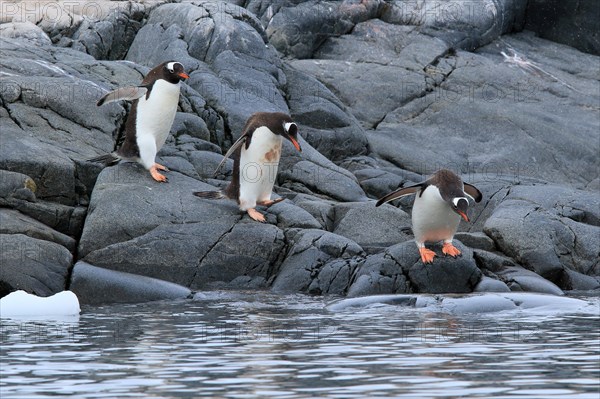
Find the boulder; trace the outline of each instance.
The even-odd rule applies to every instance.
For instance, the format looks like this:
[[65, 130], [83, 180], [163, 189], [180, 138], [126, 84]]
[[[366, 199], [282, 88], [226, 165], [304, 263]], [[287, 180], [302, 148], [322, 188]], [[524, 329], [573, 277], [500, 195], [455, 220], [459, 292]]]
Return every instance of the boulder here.
[[408, 241], [388, 248], [386, 252], [402, 269], [404, 274], [408, 277], [413, 292], [430, 293], [465, 293], [472, 292], [481, 279], [482, 275], [473, 257], [473, 251], [456, 240], [452, 243], [463, 253], [457, 259], [441, 254], [441, 245], [428, 246], [438, 254], [432, 264], [422, 264], [417, 247], [414, 242]]
[[411, 225], [411, 218], [406, 212], [389, 205], [375, 207], [375, 201], [368, 202], [346, 203], [334, 205], [334, 218], [332, 232], [350, 239], [357, 243], [368, 252], [380, 251], [390, 246], [412, 239], [411, 235], [407, 234]]
[[329, 37], [348, 33], [353, 29], [356, 23], [377, 17], [382, 2], [375, 0], [370, 0], [358, 2], [345, 1], [341, 2], [327, 1], [323, 2], [314, 0], [279, 8], [277, 13], [272, 17], [266, 30], [270, 42], [285, 55], [300, 59], [311, 57], [316, 49]]
[[371, 255], [366, 258], [365, 262], [358, 267], [348, 291], [347, 296], [352, 297], [358, 296], [375, 295], [398, 293], [406, 293], [411, 292], [410, 282], [404, 272], [401, 266], [387, 253], [378, 253], [380, 254]]
[[301, 230], [293, 229], [288, 231], [289, 250], [272, 285], [272, 290], [276, 292], [285, 293], [301, 292], [313, 294], [345, 294], [349, 286], [351, 277], [359, 263], [364, 260], [364, 253], [361, 247], [354, 242], [338, 235], [320, 230], [308, 229]]
[[576, 48], [583, 52], [600, 55], [600, 37], [598, 31], [598, 17], [600, 13], [600, 3], [593, 0], [579, 0], [567, 3], [559, 0], [530, 0], [527, 4], [527, 16], [525, 24], [525, 29], [532, 31], [543, 38], [568, 45]]
[[495, 242], [499, 249], [529, 269], [557, 284], [562, 282], [566, 268], [583, 274], [596, 276], [600, 275], [600, 265], [598, 255], [600, 251], [600, 243], [598, 239], [600, 232], [599, 216], [600, 202], [600, 194], [584, 191], [579, 191], [553, 185], [519, 186], [513, 188], [485, 223], [484, 230]]
[[23, 234], [0, 234], [0, 262], [2, 266], [0, 270], [0, 297], [17, 290], [22, 290], [34, 295], [46, 297], [65, 290], [68, 284], [68, 276], [72, 261], [72, 254], [64, 247], [56, 243], [27, 236]]
[[71, 277], [70, 290], [75, 293], [82, 304], [95, 305], [110, 303], [135, 303], [159, 300], [169, 300], [189, 298], [193, 294], [189, 289], [166, 281], [128, 273], [120, 272], [94, 266], [80, 261], [75, 264]]
[[[584, 186], [596, 178], [598, 145], [589, 143], [588, 138], [596, 134], [597, 122], [590, 104], [598, 102], [598, 95], [588, 89], [594, 84], [590, 67], [595, 61], [592, 56], [524, 34], [517, 34], [483, 48], [476, 53], [448, 53], [426, 69], [429, 77], [422, 93], [407, 103], [397, 103], [395, 110], [388, 112], [374, 130], [367, 131], [370, 147], [375, 154], [401, 168], [428, 175], [443, 166], [464, 173], [478, 173], [486, 175], [488, 180], [503, 176], [532, 177], [569, 185]], [[536, 59], [535, 64], [551, 72], [528, 73], [512, 63], [505, 62], [500, 52], [510, 53], [510, 48], [517, 49], [521, 57]], [[360, 93], [363, 89], [344, 86], [350, 93]], [[565, 63], [570, 64], [570, 71], [566, 72], [559, 69]], [[582, 76], [581, 80], [572, 80], [573, 74]], [[583, 82], [590, 78], [590, 87]], [[453, 126], [449, 134], [446, 126]]]
[[3, 208], [0, 211], [0, 234], [23, 234], [30, 237], [56, 243], [68, 249], [72, 254], [76, 248], [76, 241], [75, 239], [50, 228], [42, 223], [15, 210]]

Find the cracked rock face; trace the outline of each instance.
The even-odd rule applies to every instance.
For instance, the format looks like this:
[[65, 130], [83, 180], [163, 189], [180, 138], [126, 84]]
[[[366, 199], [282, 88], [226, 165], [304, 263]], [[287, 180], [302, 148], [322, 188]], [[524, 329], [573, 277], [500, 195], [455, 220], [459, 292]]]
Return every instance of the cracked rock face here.
[[[473, 10], [439, 9], [436, 2], [366, 1], [216, 1], [212, 2], [97, 1], [93, 7], [73, 7], [72, 1], [40, 2], [24, 14], [23, 2], [7, 3], [0, 26], [0, 225], [2, 256], [0, 295], [19, 289], [46, 296], [70, 287], [87, 303], [129, 302], [190, 297], [194, 291], [209, 289], [271, 289], [275, 291], [356, 296], [386, 294], [533, 291], [559, 295], [565, 290], [591, 290], [600, 288], [599, 144], [597, 57], [520, 31], [525, 25], [553, 40], [572, 43], [571, 39], [543, 29], [538, 20], [527, 20], [525, 10], [541, 3], [522, 0], [480, 1]], [[182, 61], [191, 77], [182, 84], [178, 110], [170, 135], [156, 160], [169, 168], [169, 184], [156, 184], [138, 164], [125, 163], [104, 169], [85, 160], [112, 151], [120, 144], [130, 103], [94, 104], [108, 90], [139, 83], [150, 68], [166, 60]], [[264, 211], [268, 223], [259, 225], [241, 213], [233, 200], [206, 201], [193, 196], [192, 192], [224, 188], [231, 178], [233, 163], [230, 159], [215, 176], [214, 171], [252, 113], [259, 111], [288, 112], [298, 125], [302, 154], [285, 142], [273, 196], [287, 199]], [[457, 172], [484, 192], [483, 201], [470, 207], [471, 224], [461, 223], [455, 244], [464, 252], [458, 260], [441, 256], [440, 246], [431, 246], [440, 255], [432, 265], [422, 265], [411, 233], [411, 197], [375, 209], [374, 200], [399, 187], [415, 184], [442, 166]], [[579, 47], [594, 54], [594, 37], [590, 33]], [[43, 15], [44, 6], [61, 8], [59, 18]]]

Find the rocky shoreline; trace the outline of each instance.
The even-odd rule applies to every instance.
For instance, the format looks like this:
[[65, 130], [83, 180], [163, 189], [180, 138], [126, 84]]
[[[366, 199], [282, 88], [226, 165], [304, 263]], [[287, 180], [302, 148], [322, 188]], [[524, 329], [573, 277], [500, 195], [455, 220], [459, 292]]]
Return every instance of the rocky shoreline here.
[[[357, 296], [386, 294], [532, 291], [560, 295], [566, 290], [600, 290], [600, 98], [598, 72], [600, 48], [593, 21], [594, 13], [584, 6], [571, 11], [558, 27], [566, 32], [569, 18], [580, 20], [580, 43], [540, 23], [535, 7], [549, 15], [548, 2], [505, 0], [467, 9], [462, 2], [429, 2], [426, 9], [404, 1], [196, 1], [96, 2], [98, 9], [68, 9], [65, 2], [37, 2], [36, 14], [16, 1], [3, 4], [0, 28], [0, 246], [1, 250], [0, 297], [19, 289], [45, 297], [69, 288], [85, 303], [124, 302], [191, 297], [195, 291], [222, 289], [264, 289], [277, 292]], [[125, 163], [105, 168], [85, 160], [113, 150], [123, 128], [129, 104], [94, 105], [106, 90], [137, 83], [150, 68], [171, 58], [182, 62], [191, 75], [184, 85], [172, 133], [158, 157], [170, 170], [168, 184], [153, 182], [139, 165]], [[267, 224], [258, 224], [239, 212], [233, 202], [200, 200], [191, 193], [223, 187], [231, 176], [231, 160], [216, 177], [211, 174], [240, 132], [245, 121], [255, 111], [287, 112], [298, 123], [303, 153], [284, 147], [275, 193], [287, 199], [267, 210]], [[461, 223], [455, 242], [464, 255], [458, 259], [440, 258], [426, 267], [420, 261], [410, 228], [411, 199], [376, 208], [373, 200], [402, 185], [416, 183], [440, 167], [451, 169], [482, 190], [485, 199], [472, 209], [472, 224]]]

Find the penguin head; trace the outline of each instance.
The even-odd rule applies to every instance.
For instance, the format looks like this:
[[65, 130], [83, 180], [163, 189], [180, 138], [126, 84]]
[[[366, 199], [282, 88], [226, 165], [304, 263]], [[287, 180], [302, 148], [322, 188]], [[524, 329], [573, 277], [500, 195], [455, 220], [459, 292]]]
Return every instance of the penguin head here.
[[174, 61], [170, 61], [163, 64], [163, 73], [164, 79], [171, 83], [175, 84], [181, 81], [181, 80], [189, 78], [189, 75], [186, 73], [182, 64], [178, 62]]
[[282, 136], [289, 140], [299, 152], [303, 152], [300, 145], [298, 141], [298, 135], [297, 137], [298, 129], [297, 125], [293, 122], [284, 122], [283, 125], [283, 132]]
[[454, 197], [456, 198], [452, 198], [451, 204], [452, 210], [458, 214], [467, 222], [469, 222], [469, 219], [467, 215], [468, 207], [469, 206], [468, 199], [465, 197]]

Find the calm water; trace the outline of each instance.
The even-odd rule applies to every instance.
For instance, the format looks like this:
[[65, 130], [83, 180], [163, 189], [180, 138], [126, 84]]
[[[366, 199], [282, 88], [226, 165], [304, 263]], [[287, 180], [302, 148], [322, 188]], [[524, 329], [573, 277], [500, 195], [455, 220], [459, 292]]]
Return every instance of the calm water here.
[[[334, 398], [398, 397], [423, 398], [478, 397], [511, 398], [598, 398], [600, 371], [599, 315], [593, 313], [550, 316], [520, 312], [478, 315], [442, 314], [386, 305], [374, 305], [331, 312], [324, 307], [332, 300], [302, 296], [276, 296], [264, 293], [210, 293], [200, 300], [83, 308], [79, 319], [53, 321], [3, 320], [0, 332], [1, 363], [0, 398], [46, 398], [67, 395], [83, 398], [114, 398], [137, 397], [167, 398], [209, 396], [233, 398], [267, 397], [280, 398], [321, 397]], [[600, 298], [584, 298], [596, 307]]]

